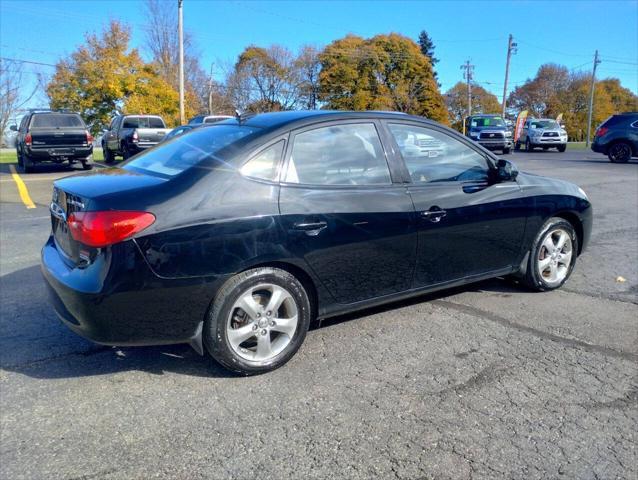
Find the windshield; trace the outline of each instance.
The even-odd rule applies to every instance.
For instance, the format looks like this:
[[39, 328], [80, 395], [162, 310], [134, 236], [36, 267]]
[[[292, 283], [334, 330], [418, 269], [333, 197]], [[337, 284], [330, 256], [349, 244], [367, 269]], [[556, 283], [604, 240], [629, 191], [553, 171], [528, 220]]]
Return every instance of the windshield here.
[[213, 156], [223, 149], [258, 131], [258, 128], [234, 125], [216, 125], [203, 129], [196, 129], [183, 135], [179, 135], [170, 140], [140, 154], [125, 164], [123, 168], [146, 173], [156, 174], [166, 177], [173, 177], [204, 160]]
[[553, 120], [539, 120], [531, 122], [531, 128], [548, 129], [556, 129], [560, 128], [557, 122]]
[[76, 127], [83, 128], [84, 124], [80, 116], [76, 114], [68, 114], [48, 113], [46, 114], [34, 115], [31, 124], [31, 128], [39, 128]]
[[505, 126], [503, 119], [500, 117], [475, 117], [471, 119], [471, 127], [480, 127], [478, 128], [487, 127], [501, 127]]
[[123, 122], [123, 128], [166, 128], [162, 119], [158, 117], [126, 117]]

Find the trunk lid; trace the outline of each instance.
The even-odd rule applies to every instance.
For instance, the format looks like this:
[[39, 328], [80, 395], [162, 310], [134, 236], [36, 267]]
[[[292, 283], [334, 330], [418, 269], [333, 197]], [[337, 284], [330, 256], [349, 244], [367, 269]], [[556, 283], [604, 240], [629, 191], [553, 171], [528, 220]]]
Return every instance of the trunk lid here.
[[155, 128], [137, 128], [136, 130], [138, 134], [138, 141], [141, 143], [158, 143], [162, 141], [164, 137], [169, 131], [169, 129], [161, 128], [157, 129]]
[[84, 128], [32, 128], [30, 132], [32, 139], [32, 148], [65, 147], [71, 147], [88, 146], [86, 131]]
[[52, 233], [56, 244], [68, 263], [72, 266], [79, 266], [90, 263], [95, 259], [99, 249], [87, 246], [74, 239], [69, 228], [68, 221], [73, 213], [81, 212], [118, 209], [123, 210], [134, 210], [146, 207], [140, 204], [151, 196], [143, 194], [142, 190], [149, 190], [166, 182], [166, 180], [159, 177], [141, 174], [116, 168], [73, 176], [58, 180], [54, 184], [52, 199], [50, 206]]

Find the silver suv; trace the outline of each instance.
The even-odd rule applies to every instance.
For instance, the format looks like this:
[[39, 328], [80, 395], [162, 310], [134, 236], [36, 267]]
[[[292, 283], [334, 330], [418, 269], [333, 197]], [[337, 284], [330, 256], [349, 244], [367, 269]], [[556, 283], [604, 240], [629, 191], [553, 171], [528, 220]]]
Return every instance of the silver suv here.
[[515, 145], [515, 150], [519, 150], [521, 145], [525, 145], [525, 150], [529, 152], [540, 146], [544, 150], [551, 148], [557, 148], [559, 152], [565, 152], [567, 144], [567, 133], [559, 124], [555, 119], [530, 119], [527, 120]]

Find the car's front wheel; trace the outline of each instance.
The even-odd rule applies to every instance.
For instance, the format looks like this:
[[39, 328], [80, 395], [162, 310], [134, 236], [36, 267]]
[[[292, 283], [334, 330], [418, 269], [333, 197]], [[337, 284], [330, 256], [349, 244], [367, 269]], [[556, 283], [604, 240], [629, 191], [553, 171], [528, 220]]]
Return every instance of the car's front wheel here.
[[115, 156], [113, 152], [105, 145], [103, 145], [103, 154], [104, 162], [107, 164], [112, 164], [115, 160]]
[[558, 152], [561, 152], [562, 153], [566, 151], [566, 145], [559, 145], [557, 148]]
[[525, 148], [527, 152], [529, 152], [533, 151], [534, 148], [529, 139], [528, 137], [525, 142]]
[[611, 162], [616, 163], [627, 163], [631, 157], [631, 147], [628, 143], [624, 142], [617, 142], [609, 147], [608, 153], [608, 157]]
[[296, 352], [304, 341], [311, 319], [311, 307], [308, 295], [302, 284], [289, 272], [277, 268], [263, 267], [249, 270], [236, 275], [229, 279], [220, 289], [206, 319], [204, 330], [204, 343], [211, 356], [228, 369], [241, 374], [248, 375], [261, 373], [275, 369], [287, 362]]
[[578, 239], [572, 224], [563, 218], [553, 217], [544, 224], [535, 238], [531, 249], [525, 274], [521, 280], [529, 287], [538, 291], [547, 291], [561, 287], [567, 280], [571, 274], [575, 265], [578, 251]]

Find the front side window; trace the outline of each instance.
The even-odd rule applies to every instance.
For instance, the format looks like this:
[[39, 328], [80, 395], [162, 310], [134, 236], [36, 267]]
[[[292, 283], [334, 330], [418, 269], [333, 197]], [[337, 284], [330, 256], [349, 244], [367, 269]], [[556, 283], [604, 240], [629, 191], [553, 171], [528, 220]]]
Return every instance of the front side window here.
[[284, 148], [284, 141], [281, 140], [258, 153], [245, 163], [240, 170], [241, 174], [245, 176], [264, 180], [273, 181], [277, 180], [278, 167]]
[[489, 177], [489, 168], [485, 158], [467, 145], [449, 135], [427, 128], [403, 124], [391, 124], [387, 125], [397, 143], [413, 183], [425, 183], [449, 181], [487, 181]]
[[370, 123], [335, 125], [319, 128], [297, 134], [294, 139], [292, 151], [284, 181], [290, 183], [322, 185], [360, 185], [391, 184], [391, 178], [385, 155], [374, 124]]

